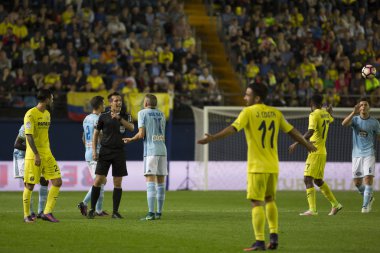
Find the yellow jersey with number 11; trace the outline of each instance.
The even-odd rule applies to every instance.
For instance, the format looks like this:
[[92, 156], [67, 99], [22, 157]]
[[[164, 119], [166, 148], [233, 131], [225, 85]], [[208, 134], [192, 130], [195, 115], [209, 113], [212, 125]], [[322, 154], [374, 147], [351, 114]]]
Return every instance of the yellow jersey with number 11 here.
[[329, 128], [329, 126], [334, 120], [334, 119], [330, 114], [330, 113], [323, 109], [315, 109], [309, 116], [309, 124], [308, 129], [310, 130], [314, 130], [314, 132], [310, 139], [310, 140], [317, 149], [313, 154], [327, 154], [326, 148], [325, 145]]
[[287, 122], [282, 113], [276, 108], [262, 104], [257, 104], [244, 108], [232, 125], [237, 131], [244, 129], [248, 148], [247, 163], [247, 169], [248, 173], [278, 173], [279, 169], [278, 152], [277, 145], [279, 130], [281, 130], [286, 133], [292, 130], [293, 126]]

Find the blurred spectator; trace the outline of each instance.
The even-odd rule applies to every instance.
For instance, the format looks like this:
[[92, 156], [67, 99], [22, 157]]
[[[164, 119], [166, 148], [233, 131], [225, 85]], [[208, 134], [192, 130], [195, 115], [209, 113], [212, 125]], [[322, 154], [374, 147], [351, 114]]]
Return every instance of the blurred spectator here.
[[101, 76], [99, 75], [98, 71], [99, 70], [95, 68], [91, 70], [91, 74], [87, 77], [86, 81], [89, 86], [91, 91], [98, 91], [103, 90], [105, 89], [105, 85], [103, 80]]
[[16, 37], [22, 40], [26, 38], [28, 35], [28, 30], [26, 26], [25, 27], [24, 22], [22, 18], [18, 18], [15, 25], [13, 27], [13, 32]]
[[111, 16], [107, 26], [107, 30], [111, 33], [111, 35], [115, 36], [116, 35], [120, 35], [124, 36], [126, 33], [126, 29], [125, 25], [121, 22], [120, 22], [118, 17], [116, 16]]
[[[200, 85], [200, 89], [203, 94], [214, 95], [213, 92], [217, 89], [216, 85], [217, 86], [215, 81], [213, 77], [209, 72], [209, 70], [206, 66], [204, 69], [203, 67], [202, 73], [199, 77], [198, 80]], [[205, 99], [206, 103], [208, 99]]]
[[1, 50], [0, 53], [0, 70], [4, 69], [5, 68], [11, 69], [12, 67], [12, 63], [10, 59], [9, 60], [5, 51]]
[[13, 46], [11, 45], [16, 44], [18, 46], [20, 43], [20, 39], [13, 33], [13, 29], [12, 27], [8, 27], [6, 30], [6, 32], [3, 36], [2, 40], [4, 48], [8, 49], [8, 50]]
[[146, 50], [149, 48], [152, 42], [152, 38], [149, 35], [147, 30], [143, 30], [145, 31], [142, 31], [141, 35], [137, 38], [137, 42], [138, 42], [141, 48], [141, 49]]
[[164, 64], [167, 59], [170, 63], [173, 63], [174, 57], [173, 53], [172, 52], [169, 44], [165, 44], [164, 46], [164, 50], [160, 52], [159, 51], [158, 57], [158, 61], [160, 64]]

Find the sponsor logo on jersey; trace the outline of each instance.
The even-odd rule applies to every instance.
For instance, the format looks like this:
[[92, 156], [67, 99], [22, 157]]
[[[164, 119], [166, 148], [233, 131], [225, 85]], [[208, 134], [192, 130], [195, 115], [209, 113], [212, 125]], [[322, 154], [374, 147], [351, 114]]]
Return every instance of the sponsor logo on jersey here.
[[163, 135], [153, 135], [152, 138], [153, 141], [165, 141], [165, 136]]
[[50, 126], [50, 122], [38, 122], [38, 126], [41, 127], [49, 127]]

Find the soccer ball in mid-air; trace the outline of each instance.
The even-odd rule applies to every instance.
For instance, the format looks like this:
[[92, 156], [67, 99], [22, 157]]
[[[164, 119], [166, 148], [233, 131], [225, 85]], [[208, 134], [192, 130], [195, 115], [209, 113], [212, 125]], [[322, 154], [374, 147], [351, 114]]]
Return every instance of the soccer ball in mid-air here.
[[365, 79], [370, 79], [374, 77], [375, 77], [376, 73], [376, 68], [373, 66], [368, 64], [366, 65], [362, 68], [362, 77]]

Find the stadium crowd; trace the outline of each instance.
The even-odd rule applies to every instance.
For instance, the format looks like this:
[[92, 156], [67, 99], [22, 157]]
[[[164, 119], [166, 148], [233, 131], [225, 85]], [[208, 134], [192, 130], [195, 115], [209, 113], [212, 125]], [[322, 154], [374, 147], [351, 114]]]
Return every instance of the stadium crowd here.
[[196, 40], [184, 14], [183, 3], [177, 1], [159, 0], [126, 1], [122, 0], [100, 1], [79, 0], [73, 1], [23, 0], [25, 1], [11, 1], [0, 3], [0, 106], [29, 107], [36, 105], [35, 94], [39, 88], [47, 88], [54, 91], [57, 104], [65, 104], [67, 92], [82, 92], [106, 90], [110, 92], [117, 91], [123, 94], [138, 92], [167, 92], [175, 96], [177, 103], [201, 105], [208, 104], [219, 104], [222, 99], [210, 70], [210, 64], [203, 61], [196, 49]]
[[380, 106], [380, 85], [377, 78], [364, 80], [361, 76], [361, 68], [367, 64], [372, 64], [378, 69], [380, 65], [380, 2], [375, 0], [358, 1], [354, 0], [336, 0], [326, 1], [308, 0], [288, 1], [258, 0], [254, 1], [238, 0], [214, 0], [213, 5], [220, 17], [222, 36], [228, 46], [234, 66], [245, 82], [264, 83], [269, 87], [272, 104], [278, 106], [306, 106], [313, 93], [323, 93], [325, 102], [333, 105], [346, 107], [354, 105], [359, 97], [365, 95], [371, 97], [373, 106]]

